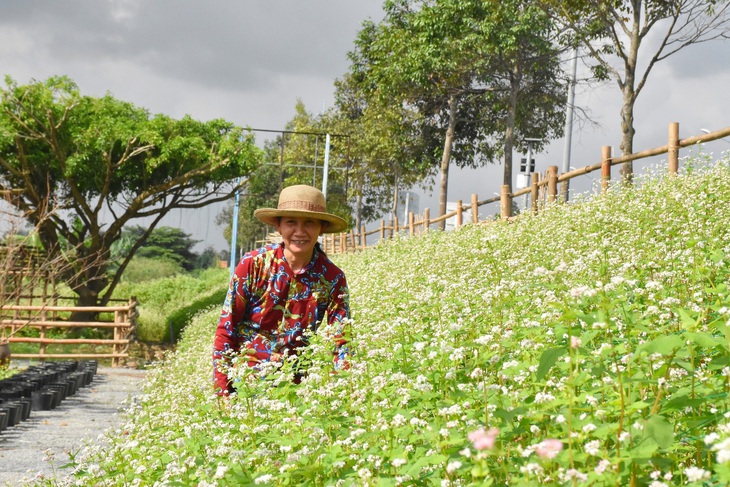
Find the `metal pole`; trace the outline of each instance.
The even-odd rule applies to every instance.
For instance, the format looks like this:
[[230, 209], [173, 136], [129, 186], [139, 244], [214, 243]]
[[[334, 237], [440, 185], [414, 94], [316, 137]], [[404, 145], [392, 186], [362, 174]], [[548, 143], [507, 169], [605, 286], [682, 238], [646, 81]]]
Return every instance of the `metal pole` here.
[[[233, 217], [232, 228], [231, 243], [230, 266], [230, 274], [232, 275], [235, 269], [236, 259], [236, 247], [237, 235], [238, 219], [239, 207], [240, 189], [235, 192], [235, 202], [233, 210]], [[236, 184], [240, 186], [241, 181], [241, 177], [239, 177]]]
[[312, 186], [316, 186], [316, 174], [318, 154], [318, 140], [319, 136], [316, 136], [315, 143], [315, 150], [313, 168], [313, 175]]
[[[532, 142], [528, 140], [528, 146], [526, 166], [526, 174], [530, 175], [530, 170], [532, 162]], [[524, 194], [524, 211], [527, 212], [529, 207], [529, 193]]]
[[[565, 140], [562, 167], [562, 173], [567, 173], [570, 169], [571, 150], [572, 140], [572, 134], [575, 90], [577, 63], [577, 49], [573, 48], [572, 68], [571, 81], [569, 85], [567, 105], [567, 110], [565, 124]], [[567, 202], [569, 197], [568, 185], [569, 181], [567, 180], [563, 182], [564, 201]]]
[[329, 163], [330, 141], [330, 135], [329, 132], [326, 136], [326, 141], [324, 166], [323, 171], [323, 176], [322, 191], [326, 200], [327, 194], [328, 177]]

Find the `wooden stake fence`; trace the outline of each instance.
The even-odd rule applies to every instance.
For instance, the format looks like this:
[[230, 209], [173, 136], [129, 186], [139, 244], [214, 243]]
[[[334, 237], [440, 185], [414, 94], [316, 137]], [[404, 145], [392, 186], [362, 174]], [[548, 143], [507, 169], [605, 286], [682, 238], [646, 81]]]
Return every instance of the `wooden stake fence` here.
[[[128, 351], [131, 340], [137, 326], [137, 301], [133, 296], [126, 304], [117, 306], [93, 307], [18, 305], [0, 305], [0, 328], [9, 343], [30, 343], [39, 345], [39, 352], [35, 354], [29, 353], [13, 353], [12, 358], [24, 358], [45, 361], [45, 359], [66, 359], [111, 358], [113, 367], [121, 366], [121, 360], [129, 356]], [[56, 329], [67, 329], [70, 328], [81, 328], [104, 329], [113, 328], [113, 339], [53, 338], [48, 337], [48, 331]], [[110, 347], [111, 353], [72, 353], [66, 354], [46, 352], [47, 345], [98, 345]], [[57, 319], [57, 314], [70, 312], [113, 313], [114, 321], [65, 321]], [[34, 328], [39, 330], [39, 337], [13, 336], [22, 328]], [[12, 316], [6, 315], [7, 310], [12, 312]]]
[[464, 206], [459, 199], [456, 210], [430, 220], [429, 209], [425, 209], [422, 219], [417, 220], [413, 212], [409, 212], [407, 224], [399, 226], [397, 217], [389, 227], [382, 219], [379, 228], [366, 232], [364, 225], [358, 234], [351, 230], [348, 246], [348, 234], [325, 234], [324, 239], [324, 250], [329, 253], [343, 253], [348, 251], [361, 250], [367, 248], [367, 237], [379, 233], [381, 241], [407, 231], [411, 236], [418, 232], [425, 232], [434, 224], [450, 218], [455, 217], [457, 228], [463, 225], [463, 212], [471, 210], [471, 223], [489, 222], [494, 220], [478, 220], [478, 207], [500, 201], [500, 220], [509, 221], [512, 217], [511, 210], [514, 199], [523, 195], [530, 194], [532, 213], [538, 213], [543, 206], [558, 203], [558, 184], [595, 171], [601, 170], [601, 193], [608, 191], [611, 179], [611, 167], [621, 164], [666, 153], [669, 174], [677, 174], [679, 167], [679, 149], [730, 136], [730, 126], [714, 132], [679, 140], [679, 123], [674, 122], [669, 124], [668, 143], [663, 146], [616, 158], [611, 157], [611, 146], [602, 146], [600, 162], [560, 174], [557, 166], [550, 166], [546, 174], [541, 176], [533, 172], [530, 186], [510, 194], [508, 185], [503, 185], [499, 196], [479, 201], [476, 194], [472, 194], [470, 205]]

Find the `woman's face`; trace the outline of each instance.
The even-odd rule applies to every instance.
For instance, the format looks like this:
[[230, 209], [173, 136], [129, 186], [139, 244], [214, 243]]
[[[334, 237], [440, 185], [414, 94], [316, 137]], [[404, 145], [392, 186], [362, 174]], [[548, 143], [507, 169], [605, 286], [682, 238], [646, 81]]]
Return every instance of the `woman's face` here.
[[276, 227], [284, 242], [286, 248], [296, 256], [311, 257], [313, 250], [318, 238], [323, 232], [324, 228], [323, 221], [317, 219], [298, 217], [282, 217]]

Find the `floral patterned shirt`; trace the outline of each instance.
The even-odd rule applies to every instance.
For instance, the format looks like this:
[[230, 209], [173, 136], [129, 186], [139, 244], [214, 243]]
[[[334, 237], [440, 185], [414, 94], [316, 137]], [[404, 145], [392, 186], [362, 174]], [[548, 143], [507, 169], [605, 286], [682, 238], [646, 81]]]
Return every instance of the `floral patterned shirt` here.
[[232, 352], [245, 352], [250, 367], [270, 360], [273, 354], [296, 353], [297, 349], [307, 344], [303, 334], [308, 328], [315, 332], [326, 313], [328, 322], [336, 331], [333, 337], [335, 344], [335, 365], [344, 360], [346, 349], [344, 335], [344, 319], [349, 317], [348, 289], [344, 273], [321, 252], [316, 248], [309, 264], [295, 275], [285, 258], [283, 244], [271, 244], [246, 254], [237, 266], [232, 276], [215, 335], [213, 356], [215, 389], [218, 395], [234, 392], [227, 375], [219, 369], [219, 365], [228, 365]]

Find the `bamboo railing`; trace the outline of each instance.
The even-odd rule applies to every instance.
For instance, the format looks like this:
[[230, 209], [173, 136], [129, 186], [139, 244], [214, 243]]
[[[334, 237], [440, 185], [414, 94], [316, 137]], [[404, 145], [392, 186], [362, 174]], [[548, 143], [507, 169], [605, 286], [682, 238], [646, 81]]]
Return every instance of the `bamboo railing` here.
[[608, 191], [611, 179], [611, 168], [617, 165], [666, 153], [669, 174], [677, 174], [679, 167], [679, 149], [730, 136], [730, 127], [701, 135], [679, 139], [679, 123], [675, 122], [669, 124], [667, 145], [624, 156], [613, 158], [610, 146], [602, 146], [600, 162], [560, 174], [557, 166], [549, 166], [545, 174], [532, 173], [531, 185], [511, 193], [508, 185], [501, 186], [500, 196], [479, 201], [477, 194], [472, 194], [470, 204], [464, 205], [461, 199], [457, 201], [456, 209], [431, 220], [428, 207], [419, 221], [411, 211], [406, 224], [400, 225], [397, 218], [388, 227], [382, 219], [379, 228], [367, 231], [363, 225], [358, 233], [354, 228], [349, 233], [331, 234], [324, 235], [323, 246], [326, 253], [344, 253], [349, 251], [364, 250], [367, 246], [367, 236], [379, 234], [382, 241], [404, 232], [411, 236], [418, 232], [425, 232], [434, 224], [455, 217], [457, 228], [463, 225], [463, 212], [471, 210], [471, 223], [476, 224], [494, 220], [479, 220], [478, 209], [484, 205], [500, 202], [500, 220], [509, 221], [512, 217], [511, 211], [514, 198], [529, 194], [531, 203], [531, 211], [536, 213], [547, 205], [559, 202], [558, 193], [558, 184], [595, 171], [601, 170], [601, 193]]
[[[44, 361], [48, 359], [66, 359], [111, 358], [113, 367], [121, 366], [121, 360], [129, 356], [128, 351], [131, 339], [136, 329], [138, 315], [136, 298], [133, 297], [122, 305], [89, 307], [34, 305], [0, 305], [0, 330], [8, 343], [23, 343], [38, 344], [39, 353], [13, 353], [12, 358], [23, 358]], [[107, 339], [73, 338], [51, 338], [47, 332], [56, 329], [68, 329], [70, 328], [113, 329], [113, 338]], [[81, 345], [84, 344], [109, 347], [110, 353], [47, 353], [47, 346], [52, 345]], [[70, 321], [58, 319], [58, 313], [75, 313], [73, 312], [104, 313], [113, 313], [114, 321]], [[25, 328], [39, 329], [39, 337], [15, 336], [18, 331]]]

